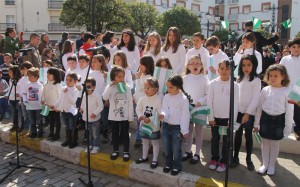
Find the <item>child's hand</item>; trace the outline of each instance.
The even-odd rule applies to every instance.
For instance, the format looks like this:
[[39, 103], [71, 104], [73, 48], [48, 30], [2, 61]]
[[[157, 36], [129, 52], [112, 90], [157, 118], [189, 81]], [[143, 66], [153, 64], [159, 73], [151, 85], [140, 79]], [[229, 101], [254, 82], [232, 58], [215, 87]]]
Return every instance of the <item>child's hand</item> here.
[[216, 123], [215, 121], [209, 121], [209, 125], [213, 127], [217, 124]]
[[239, 50], [238, 48], [238, 53], [242, 53], [245, 48], [245, 46], [244, 45], [240, 45]]
[[76, 88], [79, 90], [81, 90], [81, 85], [77, 85]]
[[55, 112], [62, 112], [59, 110], [55, 109]]
[[241, 125], [242, 124], [244, 124], [248, 122], [249, 120], [249, 114], [247, 113], [245, 113], [242, 119]]
[[52, 106], [49, 106], [51, 110], [55, 110], [55, 108], [52, 104]]
[[210, 66], [209, 69], [212, 73], [216, 74], [216, 69], [214, 67]]
[[62, 91], [65, 93], [69, 92], [68, 91], [68, 88], [66, 88]]
[[189, 134], [189, 133], [183, 135], [184, 138], [188, 138]]
[[140, 116], [138, 119], [139, 122], [145, 119], [145, 116]]
[[93, 112], [90, 117], [93, 119], [97, 117], [96, 116]]
[[201, 105], [200, 101], [199, 103], [198, 101], [196, 104], [195, 102], [195, 107], [200, 107]]
[[148, 124], [149, 123], [151, 122], [150, 118], [146, 118], [145, 117], [144, 122]]
[[254, 127], [253, 130], [254, 134], [256, 132], [258, 132], [258, 127]]
[[164, 115], [160, 114], [158, 117], [159, 120], [162, 121], [164, 120]]

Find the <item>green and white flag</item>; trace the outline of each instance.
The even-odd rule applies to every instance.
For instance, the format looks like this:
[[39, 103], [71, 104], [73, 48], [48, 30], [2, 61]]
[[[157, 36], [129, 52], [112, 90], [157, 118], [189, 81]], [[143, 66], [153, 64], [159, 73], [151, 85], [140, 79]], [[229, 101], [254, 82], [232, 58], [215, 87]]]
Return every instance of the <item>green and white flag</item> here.
[[268, 27], [270, 24], [270, 22], [264, 22], [260, 25], [262, 25], [262, 27]]
[[117, 84], [117, 88], [119, 93], [123, 93], [127, 92], [127, 90], [126, 86], [124, 82], [119, 83]]
[[261, 24], [262, 21], [255, 17], [253, 17], [253, 29], [255, 30], [259, 28]]
[[210, 113], [210, 108], [207, 106], [193, 107], [191, 104], [189, 108], [191, 117], [190, 121], [198, 125], [207, 125], [207, 117]]
[[49, 106], [43, 105], [42, 108], [42, 110], [40, 114], [44, 116], [48, 116], [50, 110]]
[[149, 124], [143, 123], [142, 126], [141, 130], [143, 133], [149, 135], [147, 136], [151, 136], [153, 131], [153, 129]]
[[110, 72], [107, 72], [106, 83], [108, 86], [111, 82], [110, 75]]
[[40, 68], [40, 75], [39, 80], [41, 83], [42, 84], [46, 84], [47, 82], [47, 72], [49, 68]]
[[166, 83], [168, 79], [171, 75], [172, 74], [172, 70], [170, 69], [163, 68], [159, 67], [155, 67], [153, 77], [157, 79], [159, 83], [159, 94], [163, 94], [166, 93], [167, 90]]
[[283, 22], [282, 21], [282, 26], [286, 29], [290, 28], [292, 23], [292, 18], [287, 20]]
[[219, 131], [219, 135], [227, 135], [227, 128], [228, 130], [227, 126], [219, 126], [218, 133]]
[[[213, 80], [215, 78], [215, 74], [211, 71], [208, 71], [209, 76], [209, 80]], [[214, 67], [214, 61], [213, 57], [210, 57], [210, 63], [209, 61], [210, 65], [208, 66], [213, 67]]]
[[261, 135], [260, 137], [259, 132], [255, 132], [254, 135], [255, 141], [259, 144], [261, 144]]
[[296, 102], [299, 102], [300, 100], [300, 78], [299, 78], [294, 85], [291, 91], [288, 96], [290, 99]]
[[224, 29], [229, 29], [229, 23], [226, 19], [225, 21], [221, 21], [221, 24]]

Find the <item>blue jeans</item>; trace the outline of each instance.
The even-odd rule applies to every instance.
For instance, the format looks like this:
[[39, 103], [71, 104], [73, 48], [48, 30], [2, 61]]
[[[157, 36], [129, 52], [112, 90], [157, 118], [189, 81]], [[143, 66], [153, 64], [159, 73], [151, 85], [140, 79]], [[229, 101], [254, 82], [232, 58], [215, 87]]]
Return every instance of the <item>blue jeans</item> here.
[[38, 125], [38, 134], [43, 134], [42, 116], [41, 114], [40, 114], [42, 110], [41, 109], [39, 110], [27, 110], [28, 112], [29, 119], [31, 124], [30, 125], [30, 132], [33, 134], [37, 134], [37, 130], [36, 125]]
[[163, 125], [163, 142], [164, 148], [165, 162], [165, 166], [175, 169], [181, 170], [182, 169], [181, 158], [182, 152], [181, 148], [182, 140], [183, 140], [182, 135], [180, 131], [180, 125], [168, 125], [170, 124], [164, 122]]
[[26, 107], [22, 101], [20, 102], [21, 106], [21, 108], [24, 122], [23, 125], [22, 129], [23, 128], [24, 129], [29, 129], [30, 125], [30, 122], [28, 113], [26, 109]]
[[[142, 139], [140, 131], [140, 124], [138, 120], [138, 116], [136, 120], [137, 127], [135, 140], [137, 141], [135, 142], [142, 142]], [[134, 104], [134, 111], [136, 116], [137, 116], [135, 110], [136, 112], [136, 108], [137, 104]]]
[[88, 122], [89, 128], [89, 137], [90, 145], [93, 146], [100, 147], [100, 131], [99, 120], [98, 120], [94, 122]]
[[6, 107], [7, 108], [3, 108], [6, 106], [5, 105], [7, 101], [5, 98], [0, 98], [0, 113], [4, 113], [3, 112], [4, 109], [6, 110], [4, 112], [8, 112], [8, 103]]
[[61, 118], [62, 122], [65, 127], [66, 130], [73, 130], [75, 126], [75, 118], [76, 118], [72, 113], [62, 112], [61, 113]]

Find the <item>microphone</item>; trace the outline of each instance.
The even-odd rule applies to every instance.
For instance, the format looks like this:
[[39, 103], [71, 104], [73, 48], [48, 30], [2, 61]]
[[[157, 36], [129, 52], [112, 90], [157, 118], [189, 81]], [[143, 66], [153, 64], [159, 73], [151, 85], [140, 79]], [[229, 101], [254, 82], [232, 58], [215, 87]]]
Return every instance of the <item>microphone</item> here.
[[23, 52], [34, 51], [36, 49], [32, 48], [27, 48], [25, 49], [19, 49], [19, 52]]
[[100, 46], [96, 47], [92, 47], [86, 50], [89, 51], [97, 51], [104, 50], [102, 49], [106, 47], [103, 46]]

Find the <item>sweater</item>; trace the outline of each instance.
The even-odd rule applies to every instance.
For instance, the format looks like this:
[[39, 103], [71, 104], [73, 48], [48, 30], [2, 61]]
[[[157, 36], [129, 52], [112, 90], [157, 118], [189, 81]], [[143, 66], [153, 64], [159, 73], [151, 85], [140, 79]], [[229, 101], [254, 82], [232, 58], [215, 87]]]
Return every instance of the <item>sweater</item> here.
[[[193, 104], [194, 104], [200, 101], [201, 105], [206, 105], [207, 101], [207, 95], [209, 83], [209, 79], [204, 75], [201, 74], [197, 75], [189, 74], [183, 77], [183, 87], [185, 91], [186, 92], [190, 95], [193, 102]], [[196, 85], [198, 86], [195, 86]]]
[[[119, 49], [124, 52], [126, 54], [127, 62], [129, 66], [128, 69], [129, 69], [131, 73], [136, 74], [139, 67], [139, 65], [140, 55], [139, 50], [137, 46], [135, 46], [134, 51], [128, 51], [128, 48], [127, 48], [124, 46]], [[113, 54], [114, 54], [119, 50], [117, 46], [115, 46], [112, 50]]]
[[94, 78], [96, 81], [96, 85], [95, 92], [101, 97], [103, 94], [105, 87], [105, 85], [104, 74], [100, 71], [93, 70], [95, 71], [91, 71], [89, 75], [89, 76]]
[[215, 70], [216, 70], [216, 74], [213, 75], [211, 71], [209, 70], [208, 69], [208, 73], [207, 75], [210, 80], [214, 79], [218, 77], [219, 77], [218, 68], [219, 70], [219, 64], [220, 62], [225, 60], [229, 60], [228, 56], [220, 49], [219, 50], [216, 54], [212, 54], [209, 59], [207, 66], [208, 68], [212, 66], [210, 64], [212, 60], [212, 64]]
[[144, 92], [144, 84], [146, 79], [153, 76], [149, 75], [145, 75], [143, 73], [139, 79], [137, 79], [136, 84], [135, 92], [133, 96], [134, 98], [134, 102], [137, 103], [138, 103], [139, 99], [143, 96], [145, 95]]
[[[54, 107], [58, 110], [62, 112], [67, 112], [71, 113], [75, 116], [77, 114], [76, 103], [77, 97], [79, 96], [79, 92], [77, 88], [74, 86], [75, 87], [70, 87], [64, 86], [66, 87], [63, 87], [61, 92], [60, 97], [56, 103], [55, 103]], [[68, 90], [65, 94], [64, 91], [67, 87]]]
[[[100, 114], [103, 109], [103, 102], [101, 96], [95, 92], [94, 92], [90, 95], [88, 95], [88, 122], [94, 122], [99, 120], [101, 116], [101, 114]], [[81, 105], [81, 110], [83, 111], [82, 118], [85, 121], [87, 121], [87, 117], [86, 102], [86, 96], [84, 93], [83, 99]], [[95, 118], [91, 118], [91, 114], [95, 114], [96, 116]]]
[[170, 47], [167, 51], [161, 50], [162, 56], [169, 58], [174, 73], [177, 74], [181, 75], [183, 73], [185, 62], [186, 56], [186, 52], [185, 47], [181, 44], [180, 44], [175, 54], [173, 51], [173, 47]]
[[42, 101], [44, 101], [46, 106], [54, 106], [59, 98], [61, 93], [62, 87], [60, 83], [54, 84], [53, 85], [54, 81], [48, 81], [44, 86], [44, 87], [42, 95]]
[[297, 80], [298, 79], [300, 78], [300, 54], [298, 57], [290, 55], [283, 57], [281, 61], [280, 60], [280, 64], [284, 65], [286, 67], [288, 75], [289, 75], [290, 81], [289, 87], [292, 88]]
[[156, 55], [154, 55], [154, 50], [155, 50], [152, 46], [149, 51], [144, 51], [143, 57], [144, 56], [146, 56], [147, 55], [152, 57], [154, 61], [154, 63], [155, 65], [158, 60], [159, 59], [162, 57], [162, 52], [161, 51]]

